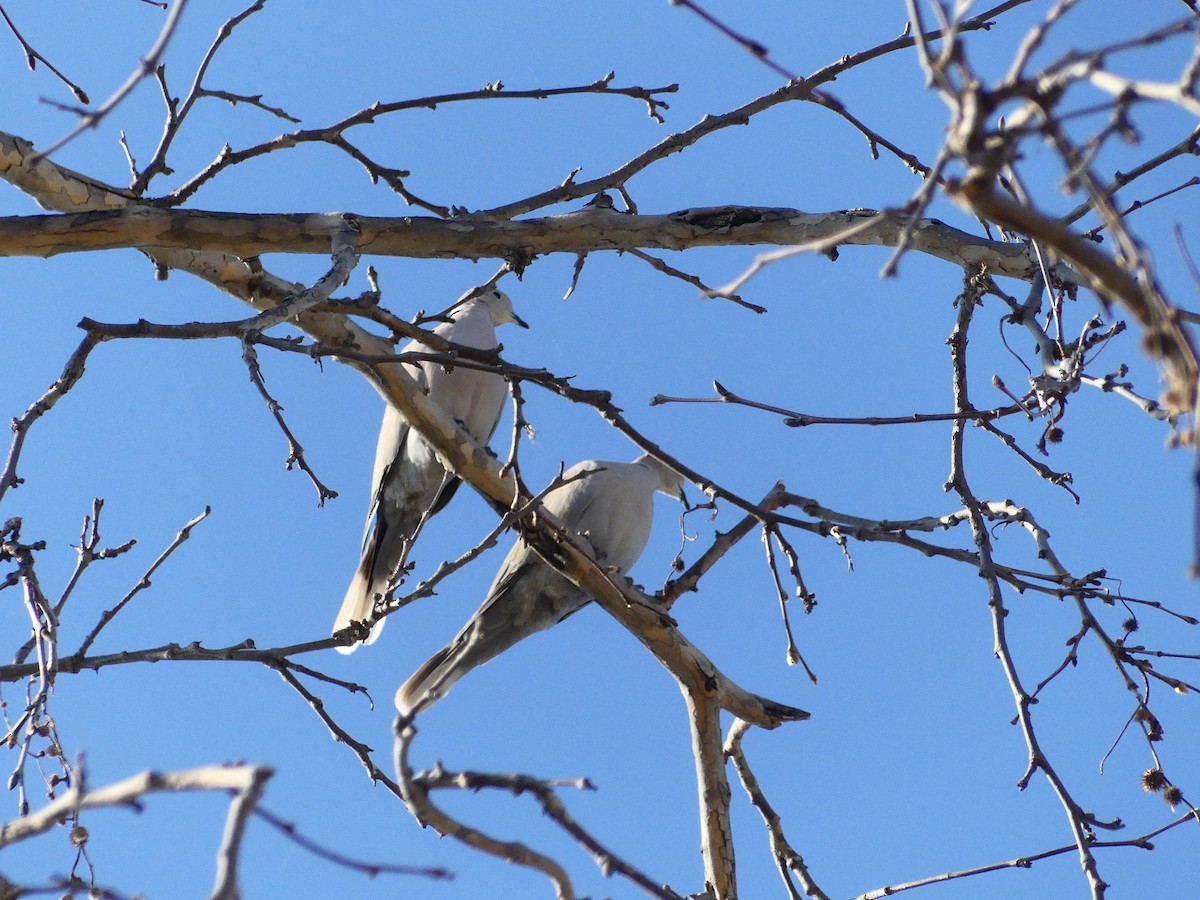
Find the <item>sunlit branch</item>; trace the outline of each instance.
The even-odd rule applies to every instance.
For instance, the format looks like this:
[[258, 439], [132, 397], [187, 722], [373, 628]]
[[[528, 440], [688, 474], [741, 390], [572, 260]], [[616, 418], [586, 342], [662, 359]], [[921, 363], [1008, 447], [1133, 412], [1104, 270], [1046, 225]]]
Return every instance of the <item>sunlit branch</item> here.
[[83, 792], [73, 788], [56, 800], [34, 813], [0, 825], [0, 849], [44, 832], [71, 818], [81, 810], [115, 806], [133, 808], [147, 794], [162, 792], [203, 791], [231, 791], [240, 796], [264, 784], [273, 774], [272, 768], [261, 766], [238, 765], [234, 766], [208, 766], [185, 770], [162, 772], [149, 771], [110, 785]]
[[283, 417], [283, 407], [272, 397], [266, 385], [252, 340], [248, 338], [243, 340], [243, 358], [249, 372], [250, 379], [265, 402], [276, 423], [288, 442], [288, 455], [285, 461], [285, 468], [290, 470], [297, 465], [307, 476], [317, 490], [318, 506], [323, 506], [326, 500], [336, 498], [339, 494], [325, 485], [311, 468], [304, 455], [304, 449]]
[[[414, 258], [484, 257], [518, 262], [549, 253], [581, 254], [606, 250], [681, 250], [706, 246], [774, 245], [787, 247], [781, 254], [792, 255], [799, 250], [828, 254], [843, 246], [895, 246], [907, 229], [909, 249], [962, 266], [986, 266], [993, 275], [1031, 280], [1039, 270], [1026, 245], [995, 241], [956, 229], [932, 219], [920, 220], [910, 229], [911, 216], [868, 210], [840, 210], [811, 213], [796, 209], [731, 206], [686, 209], [664, 214], [628, 214], [602, 209], [512, 221], [466, 216], [448, 220], [418, 216], [383, 218], [344, 213], [231, 213], [134, 205], [122, 210], [85, 211], [50, 215], [0, 217], [0, 255], [46, 257], [62, 253], [138, 248], [160, 257], [164, 251], [198, 250], [250, 258], [271, 253], [326, 253], [335, 234], [349, 222], [360, 228], [358, 250], [365, 254]], [[19, 183], [18, 171], [4, 169], [5, 136], [0, 133], [0, 178]], [[731, 296], [750, 274], [712, 291], [714, 296]], [[1069, 281], [1076, 279], [1064, 266], [1055, 274]]]
[[701, 844], [706, 886], [714, 900], [731, 900], [737, 896], [735, 852], [730, 810], [731, 794], [725, 764], [719, 706], [712, 697], [695, 685], [680, 681], [680, 687], [686, 703], [696, 772]]
[[[101, 498], [93, 498], [91, 515], [85, 516], [79, 540], [76, 564], [68, 581], [54, 605], [54, 615], [60, 619], [65, 606], [77, 587], [85, 571], [93, 562], [115, 558], [131, 550], [136, 543], [136, 539], [131, 539], [123, 544], [113, 547], [108, 547], [96, 550], [100, 543], [100, 517], [104, 502]], [[34, 648], [36, 638], [35, 634], [14, 653], [14, 663], [22, 663]]]
[[557, 792], [557, 788], [568, 787], [586, 791], [596, 790], [587, 778], [567, 781], [537, 779], [527, 775], [489, 773], [473, 771], [452, 772], [444, 770], [439, 763], [433, 770], [416, 773], [413, 777], [414, 783], [426, 791], [443, 790], [447, 789], [476, 792], [486, 789], [505, 791], [517, 796], [533, 795], [541, 806], [544, 814], [587, 850], [605, 876], [620, 875], [635, 884], [645, 893], [662, 900], [681, 900], [680, 896], [667, 886], [659, 884], [606, 847], [572, 817]]
[[657, 395], [650, 400], [651, 405], [675, 403], [724, 403], [743, 406], [775, 414], [784, 417], [783, 424], [789, 427], [805, 427], [815, 425], [857, 425], [876, 426], [955, 421], [960, 420], [982, 422], [1026, 412], [1024, 408], [1016, 405], [985, 410], [971, 410], [963, 412], [929, 413], [914, 413], [903, 416], [832, 417], [812, 415], [742, 397], [727, 389], [719, 382], [714, 381], [713, 385], [717, 396], [710, 398], [688, 398]]
[[635, 248], [626, 251], [631, 255], [646, 262], [658, 271], [683, 281], [697, 288], [703, 296], [727, 299], [747, 309], [760, 314], [767, 312], [765, 307], [747, 301], [736, 294], [724, 294], [709, 287], [696, 276], [684, 272], [671, 266], [660, 259]]
[[556, 861], [533, 850], [521, 842], [499, 840], [479, 830], [463, 824], [451, 817], [429, 799], [429, 789], [418, 780], [408, 761], [410, 745], [416, 734], [416, 729], [402, 718], [397, 718], [394, 728], [393, 762], [400, 794], [408, 810], [423, 827], [431, 827], [441, 835], [451, 837], [474, 849], [518, 865], [540, 871], [550, 880], [556, 892], [557, 900], [574, 900], [575, 894], [569, 875]]
[[[892, 53], [911, 48], [917, 39], [907, 34], [893, 40], [861, 52], [845, 56], [808, 77], [791, 82], [776, 90], [721, 114], [704, 116], [695, 126], [669, 136], [605, 175], [582, 182], [570, 181], [529, 197], [481, 212], [480, 215], [490, 218], [510, 219], [547, 206], [593, 195], [608, 189], [622, 190], [632, 177], [656, 163], [695, 144], [710, 135], [726, 128], [744, 126], [754, 116], [785, 103], [811, 99], [815, 88], [833, 81], [840, 75], [856, 67]], [[989, 29], [996, 17], [1030, 0], [1008, 0], [958, 24], [961, 32]], [[936, 41], [940, 34], [933, 32], [923, 37], [929, 41]]]
[[[182, 103], [172, 97], [166, 86], [164, 70], [160, 67], [156, 71], [167, 108], [167, 116], [159, 143], [146, 167], [139, 173], [134, 169], [134, 178], [129, 189], [135, 194], [142, 195], [152, 179], [167, 170], [166, 157], [184, 122], [198, 99], [203, 96], [222, 97], [222, 92], [208, 90], [202, 87], [203, 80], [216, 54], [238, 25], [265, 6], [267, 0], [256, 0], [251, 5], [225, 22], [197, 68], [192, 85]], [[282, 111], [272, 110], [278, 114]]]
[[99, 341], [87, 334], [68, 360], [60, 377], [21, 416], [13, 420], [12, 426], [13, 436], [3, 469], [0, 473], [0, 501], [2, 501], [8, 489], [22, 483], [17, 474], [18, 462], [29, 431], [33, 424], [44, 415], [67, 393], [75, 386], [83, 375], [88, 356]]
[[780, 816], [767, 799], [745, 756], [742, 746], [742, 741], [750, 726], [739, 719], [731, 727], [724, 745], [724, 753], [731, 761], [752, 804], [760, 812], [768, 833], [773, 857], [790, 897], [794, 900], [801, 900], [801, 894], [797, 892], [790, 876], [794, 874], [799, 881], [805, 896], [814, 900], [831, 900], [813, 879], [803, 858], [791, 845], [785, 837]]

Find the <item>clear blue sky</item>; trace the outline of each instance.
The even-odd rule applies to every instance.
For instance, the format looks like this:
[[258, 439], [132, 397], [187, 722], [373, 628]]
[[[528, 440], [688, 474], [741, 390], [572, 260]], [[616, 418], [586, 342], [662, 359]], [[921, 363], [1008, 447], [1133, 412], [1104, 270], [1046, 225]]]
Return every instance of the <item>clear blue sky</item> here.
[[[31, 434], [0, 520], [22, 515], [25, 540], [45, 539], [38, 570], [52, 592], [70, 575], [81, 519], [101, 496], [106, 544], [139, 539], [133, 552], [91, 570], [61, 623], [68, 651], [129, 588], [185, 522], [210, 504], [214, 513], [98, 642], [97, 653], [177, 643], [283, 645], [325, 636], [356, 562], [382, 400], [353, 371], [262, 351], [263, 372], [315, 470], [341, 496], [320, 509], [304, 475], [283, 470], [287, 446], [249, 380], [235, 340], [184, 343], [114, 342], [95, 351], [83, 381]], [[1071, 842], [1064, 814], [1042, 776], [1018, 793], [1027, 755], [993, 643], [986, 593], [974, 571], [883, 545], [852, 545], [853, 573], [833, 541], [795, 535], [805, 580], [820, 602], [810, 617], [793, 610], [797, 641], [821, 684], [789, 666], [761, 542], [749, 537], [674, 610], [685, 633], [745, 688], [813, 711], [812, 721], [746, 737], [745, 750], [791, 841], [831, 897], [1038, 852]], [[879, 280], [887, 248], [843, 248], [839, 261], [805, 255], [766, 269], [744, 291], [766, 316], [711, 299], [627, 256], [593, 254], [568, 302], [573, 257], [546, 257], [503, 285], [532, 330], [502, 332], [507, 358], [608, 389], [644, 433], [722, 485], [756, 499], [778, 481], [843, 513], [892, 520], [951, 512], [948, 427], [787, 429], [766, 413], [717, 406], [647, 406], [651, 395], [709, 396], [713, 378], [742, 395], [819, 415], [898, 415], [951, 409], [948, 337], [962, 274], [950, 265], [908, 254], [897, 279]], [[552, 187], [581, 165], [581, 179], [602, 175], [666, 135], [776, 88], [780, 78], [682, 9], [658, 2], [323, 4], [273, 2], [240, 29], [211, 68], [209, 87], [262, 96], [314, 128], [376, 102], [477, 88], [500, 79], [511, 89], [590, 83], [615, 69], [615, 84], [680, 85], [662, 127], [635, 100], [594, 96], [453, 106], [401, 113], [351, 136], [384, 163], [412, 171], [409, 189], [436, 202], [483, 209]], [[92, 786], [140, 772], [244, 759], [276, 767], [263, 804], [324, 845], [365, 860], [451, 867], [454, 882], [363, 877], [306, 854], [260, 822], [252, 824], [243, 858], [243, 896], [550, 897], [545, 880], [424, 832], [275, 673], [256, 664], [160, 663], [59, 678], [52, 706], [67, 754], [84, 753]], [[421, 721], [415, 763], [593, 780], [598, 792], [562, 795], [577, 820], [622, 855], [683, 894], [702, 888], [693, 771], [683, 702], [666, 671], [602, 611], [592, 607], [467, 677]], [[1076, 395], [1049, 466], [1074, 473], [1079, 507], [980, 431], [969, 435], [968, 460], [976, 494], [1029, 506], [1073, 573], [1106, 566], [1125, 592], [1192, 613], [1189, 455], [1163, 448], [1168, 431], [1122, 399], [1086, 390]], [[863, 138], [825, 110], [793, 103], [714, 136], [642, 173], [628, 185], [643, 213], [731, 203], [822, 210], [901, 205], [919, 182], [893, 157], [872, 161]], [[240, 318], [247, 309], [180, 272], [160, 284], [139, 252], [5, 260], [0, 359], [5, 418], [20, 414], [56, 377], [79, 336], [77, 320], [181, 322]], [[1034, 714], [1047, 751], [1079, 802], [1102, 818], [1123, 817], [1130, 838], [1173, 818], [1138, 782], [1153, 760], [1132, 734], [1098, 768], [1133, 708], [1107, 656], [1089, 640], [1077, 666], [1046, 691]], [[376, 703], [315, 683], [331, 714], [388, 768], [393, 690], [476, 609], [511, 539], [392, 619], [379, 642], [347, 658], [327, 650], [303, 662], [368, 687]], [[153, 898], [207, 896], [227, 800], [215, 796], [154, 796], [141, 814], [110, 810], [85, 816], [98, 883]], [[192, 198], [195, 209], [415, 214], [338, 152], [310, 146], [232, 169]], [[21, 2], [4, 3], [33, 44], [101, 100], [124, 79], [156, 35], [163, 15], [149, 5]], [[903, 2], [713, 3], [708, 8], [767, 44], [777, 62], [801, 74], [899, 35], [906, 23]], [[910, 52], [867, 64], [829, 87], [859, 118], [930, 163], [947, 119]], [[552, 854], [569, 868], [580, 896], [638, 897], [629, 883], [609, 880], [525, 798], [480, 794], [437, 798], [469, 823]], [[527, 414], [539, 431], [522, 455], [529, 483], [544, 484], [563, 462], [637, 454], [594, 413], [527, 387]], [[66, 147], [55, 160], [112, 184], [129, 180], [118, 132], [144, 162], [161, 130], [162, 99], [147, 81], [96, 131]], [[1196, 826], [1164, 834], [1155, 853], [1123, 848], [1099, 855], [1115, 897], [1182, 897], [1195, 888]], [[388, 307], [404, 316], [441, 307], [494, 272], [496, 263], [373, 259]], [[208, 162], [226, 142], [241, 148], [293, 127], [251, 108], [207, 100], [181, 134], [163, 191]], [[37, 98], [71, 99], [46, 72], [26, 73], [16, 43], [0, 39], [1, 128], [46, 146], [72, 122]], [[1008, 594], [1009, 624], [1022, 677], [1033, 686], [1057, 666], [1079, 621], [1072, 607], [1041, 596]], [[1084, 897], [1074, 852], [1034, 866], [927, 889], [941, 898]], [[1136, 215], [1170, 296], [1186, 305], [1197, 300], [1169, 233], [1179, 221], [1195, 253], [1195, 195], [1186, 192]], [[467, 489], [428, 527], [414, 555], [420, 578], [488, 533], [495, 516]], [[1164, 766], [1189, 797], [1200, 780], [1198, 700], [1156, 690]], [[977, 315], [971, 348], [978, 405], [1005, 403], [988, 380], [1024, 385], [1025, 369], [997, 338], [1001, 307], [993, 298]], [[242, 7], [222, 0], [191, 6], [165, 59], [171, 91], [181, 96], [219, 24]], [[735, 826], [742, 897], [783, 895], [760, 823], [735, 781]], [[1042, 56], [1109, 39], [1128, 23], [1127, 4], [1085, 0]], [[0, 873], [25, 884], [71, 868], [65, 833], [56, 833], [0, 853]], [[997, 77], [1046, 3], [1037, 1], [966, 44], [983, 71]], [[654, 537], [633, 576], [653, 590], [680, 546], [677, 508], [660, 496]], [[1194, 125], [1165, 109], [1144, 116], [1145, 149], [1101, 159], [1108, 173], [1180, 140]], [[669, 261], [716, 284], [741, 273], [756, 249], [692, 251]], [[1103, 372], [1125, 362], [1144, 394], [1160, 390], [1132, 329], [1104, 351]], [[1138, 639], [1177, 653], [1197, 653], [1195, 630], [1147, 612]], [[1129, 72], [1173, 79], [1190, 51], [1186, 38], [1130, 57]], [[714, 521], [689, 517], [685, 561], [740, 517], [723, 507]], [[327, 259], [273, 256], [263, 262], [274, 274], [311, 283]], [[994, 535], [1006, 563], [1038, 566], [1029, 538], [1013, 529]], [[0, 634], [17, 634], [26, 617], [13, 590], [0, 594]], [[1175, 162], [1138, 196], [1164, 191], [1195, 173], [1195, 157]], [[36, 213], [29, 198], [0, 186], [0, 216]], [[1139, 7], [1139, 21], [1182, 16], [1182, 3], [1154, 0]], [[969, 231], [979, 226], [940, 201], [930, 213]], [[1078, 331], [1097, 307], [1082, 293], [1068, 327]], [[1051, 186], [1058, 174], [1036, 153], [1026, 169]], [[1028, 448], [1042, 425], [1008, 423]], [[1008, 331], [1014, 350], [1032, 362], [1028, 337]], [[1064, 211], [1076, 202], [1050, 189], [1042, 201]], [[18, 686], [2, 686], [10, 714], [23, 704]], [[361, 268], [342, 294], [368, 288]], [[1114, 634], [1125, 612], [1103, 610]], [[507, 447], [507, 415], [494, 446]]]

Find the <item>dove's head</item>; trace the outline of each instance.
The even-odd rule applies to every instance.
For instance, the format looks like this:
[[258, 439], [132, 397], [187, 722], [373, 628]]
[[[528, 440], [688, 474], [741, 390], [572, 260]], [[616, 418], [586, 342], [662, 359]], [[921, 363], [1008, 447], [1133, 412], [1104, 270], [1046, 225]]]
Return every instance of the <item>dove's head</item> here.
[[680, 501], [687, 508], [691, 509], [684, 490], [685, 481], [679, 474], [657, 459], [645, 453], [634, 462], [647, 468], [657, 476], [656, 490]]
[[479, 294], [472, 302], [477, 303], [487, 309], [491, 317], [493, 324], [497, 326], [510, 323], [525, 328], [530, 327], [514, 312], [511, 299], [505, 292], [494, 289], [490, 289]]

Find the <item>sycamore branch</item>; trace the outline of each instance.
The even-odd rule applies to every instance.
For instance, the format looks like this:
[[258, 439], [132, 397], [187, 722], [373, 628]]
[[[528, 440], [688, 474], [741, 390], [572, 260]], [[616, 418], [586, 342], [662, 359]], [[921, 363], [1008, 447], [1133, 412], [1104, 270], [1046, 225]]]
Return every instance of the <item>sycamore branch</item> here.
[[599, 207], [562, 215], [514, 221], [465, 216], [445, 220], [433, 217], [372, 217], [332, 213], [260, 214], [167, 209], [144, 205], [130, 194], [35, 157], [33, 147], [20, 138], [0, 132], [0, 176], [47, 207], [67, 214], [0, 218], [0, 255], [46, 257], [62, 253], [138, 247], [160, 258], [165, 250], [228, 254], [244, 258], [270, 253], [328, 253], [335, 235], [351, 222], [360, 229], [356, 248], [365, 255], [423, 258], [502, 258], [520, 265], [535, 255], [633, 249], [681, 250], [703, 246], [819, 244], [829, 254], [839, 245], [895, 246], [906, 231], [909, 248], [971, 269], [984, 266], [993, 274], [1029, 280], [1037, 275], [1037, 263], [1024, 244], [992, 241], [928, 219], [915, 222], [902, 215], [862, 209], [811, 213], [793, 209], [730, 206], [681, 210], [663, 215], [635, 215]]
[[114, 784], [92, 790], [84, 790], [74, 787], [61, 797], [34, 813], [0, 825], [0, 848], [7, 846], [42, 833], [77, 816], [80, 810], [105, 807], [124, 806], [136, 809], [146, 794], [160, 792], [203, 791], [232, 791], [237, 796], [260, 793], [262, 785], [273, 775], [273, 770], [263, 766], [239, 765], [235, 766], [213, 765], [193, 769], [167, 772], [148, 771]]
[[[150, 251], [166, 249], [230, 253], [244, 258], [273, 253], [328, 254], [333, 232], [351, 220], [363, 230], [358, 248], [366, 255], [418, 258], [501, 258], [519, 265], [536, 255], [634, 249], [683, 250], [704, 246], [821, 245], [825, 253], [844, 245], [896, 246], [908, 220], [902, 215], [864, 210], [807, 213], [796, 209], [731, 206], [677, 211], [663, 215], [635, 215], [602, 209], [517, 221], [491, 221], [468, 216], [445, 220], [432, 217], [370, 217], [333, 213], [255, 214], [131, 206], [120, 210], [0, 218], [0, 256], [47, 257], [65, 253], [134, 248]], [[988, 240], [931, 220], [919, 220], [908, 247], [965, 267], [985, 266], [992, 274], [1030, 280], [1038, 271], [1025, 245]], [[879, 220], [860, 228], [873, 215]]]

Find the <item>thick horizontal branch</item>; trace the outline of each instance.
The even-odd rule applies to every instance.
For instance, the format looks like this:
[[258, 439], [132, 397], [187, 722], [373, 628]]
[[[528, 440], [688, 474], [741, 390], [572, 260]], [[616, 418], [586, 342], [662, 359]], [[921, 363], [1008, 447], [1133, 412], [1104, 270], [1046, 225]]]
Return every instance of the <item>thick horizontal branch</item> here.
[[[492, 221], [469, 217], [446, 220], [432, 217], [379, 218], [330, 213], [252, 214], [131, 206], [124, 209], [0, 218], [0, 256], [47, 257], [60, 254], [128, 248], [222, 252], [245, 258], [270, 253], [328, 254], [334, 233], [350, 219], [362, 228], [358, 248], [365, 255], [423, 258], [500, 258], [519, 264], [537, 255], [639, 249], [680, 250], [704, 246], [767, 245], [788, 246], [819, 243], [829, 251], [841, 244], [895, 246], [905, 225], [904, 217], [862, 209], [809, 214], [795, 209], [728, 206], [680, 211], [663, 215], [636, 215], [601, 209], [524, 220]], [[966, 268], [986, 267], [991, 274], [1030, 279], [1037, 271], [1025, 245], [990, 241], [930, 219], [917, 223], [909, 247]]]

